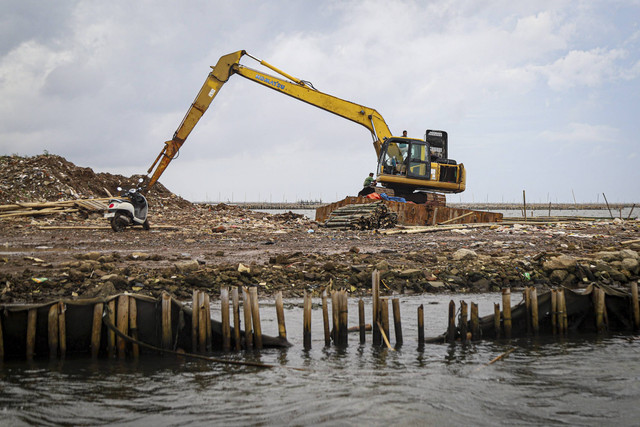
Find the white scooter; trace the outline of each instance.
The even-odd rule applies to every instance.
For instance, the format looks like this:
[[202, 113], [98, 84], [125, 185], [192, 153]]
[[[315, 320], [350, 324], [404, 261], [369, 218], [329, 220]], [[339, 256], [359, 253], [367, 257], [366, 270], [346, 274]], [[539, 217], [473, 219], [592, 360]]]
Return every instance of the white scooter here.
[[149, 230], [150, 226], [147, 218], [148, 208], [148, 204], [146, 199], [141, 193], [141, 188], [131, 189], [125, 192], [119, 186], [117, 190], [122, 193], [120, 198], [109, 199], [108, 210], [104, 217], [110, 219], [111, 228], [116, 232], [120, 232], [129, 226], [141, 225], [144, 230]]

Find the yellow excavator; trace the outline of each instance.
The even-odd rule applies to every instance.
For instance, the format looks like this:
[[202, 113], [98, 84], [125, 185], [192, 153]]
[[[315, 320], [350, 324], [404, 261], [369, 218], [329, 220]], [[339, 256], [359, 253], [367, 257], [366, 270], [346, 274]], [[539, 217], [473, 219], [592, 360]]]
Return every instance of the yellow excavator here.
[[[405, 137], [393, 136], [381, 115], [375, 110], [322, 92], [314, 88], [310, 82], [296, 78], [257, 58], [242, 50], [221, 57], [210, 73], [172, 138], [165, 145], [146, 174], [153, 172], [152, 176], [146, 180], [146, 189], [152, 188], [168, 165], [177, 155], [180, 148], [222, 87], [233, 75], [237, 74], [249, 80], [362, 125], [370, 131], [378, 159], [377, 180], [389, 195], [402, 197], [415, 203], [424, 203], [445, 197], [432, 193], [458, 193], [465, 190], [466, 174], [463, 164], [458, 164], [448, 157], [448, 134], [443, 130], [426, 130], [425, 140]], [[246, 55], [285, 78], [276, 77], [245, 66], [239, 63], [241, 58]]]

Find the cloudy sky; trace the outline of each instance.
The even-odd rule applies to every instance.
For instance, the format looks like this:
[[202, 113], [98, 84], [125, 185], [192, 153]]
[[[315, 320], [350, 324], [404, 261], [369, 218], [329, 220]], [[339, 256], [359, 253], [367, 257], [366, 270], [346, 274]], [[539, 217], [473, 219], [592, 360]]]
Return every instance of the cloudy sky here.
[[[73, 1], [3, 0], [0, 4], [0, 154], [36, 155], [47, 151], [94, 170], [125, 174], [144, 173], [177, 127], [218, 57], [243, 49], [330, 94], [378, 109], [395, 135], [406, 129], [410, 136], [422, 137], [427, 128], [449, 131], [451, 157], [465, 164], [468, 174], [466, 192], [448, 197], [452, 201], [520, 201], [524, 189], [529, 201], [601, 201], [604, 192], [610, 202], [640, 202], [640, 120], [640, 1], [579, 1], [473, 1], [442, 0], [424, 1], [341, 1], [101, 0]], [[307, 199], [333, 201], [357, 193], [365, 176], [375, 168], [376, 158], [367, 129], [236, 76], [227, 83], [160, 180], [171, 190], [191, 200], [277, 201]], [[246, 56], [241, 62], [256, 69], [261, 67]]]

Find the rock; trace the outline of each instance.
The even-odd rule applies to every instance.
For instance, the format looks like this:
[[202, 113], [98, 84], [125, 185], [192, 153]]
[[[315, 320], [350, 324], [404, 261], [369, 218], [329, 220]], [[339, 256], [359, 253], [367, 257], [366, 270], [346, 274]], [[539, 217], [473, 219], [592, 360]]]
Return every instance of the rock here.
[[349, 250], [350, 253], [359, 253], [360, 251], [361, 250], [357, 247], [356, 246], [352, 246]]
[[382, 260], [376, 264], [375, 267], [377, 270], [382, 271], [386, 271], [389, 269], [389, 265], [387, 261], [386, 260]]
[[418, 269], [407, 269], [399, 272], [398, 276], [401, 278], [405, 278], [406, 279], [414, 277], [422, 276], [423, 274], [422, 270]]
[[635, 275], [638, 275], [640, 268], [640, 264], [637, 259], [629, 258], [624, 258], [621, 263], [621, 267], [626, 270]]
[[549, 278], [551, 282], [555, 284], [559, 284], [563, 282], [567, 277], [570, 274], [565, 270], [553, 270]]
[[466, 249], [463, 248], [458, 250], [452, 255], [452, 259], [455, 261], [470, 260], [477, 258], [477, 254], [474, 250]]
[[212, 227], [212, 232], [215, 233], [222, 233], [226, 232], [226, 228], [224, 226], [220, 225], [221, 226]]
[[109, 281], [104, 283], [100, 283], [90, 287], [84, 292], [78, 298], [85, 298], [106, 297], [117, 294], [117, 291], [113, 283]]
[[577, 259], [571, 256], [565, 255], [560, 255], [560, 256], [552, 258], [547, 261], [543, 263], [543, 269], [546, 271], [564, 270], [571, 271], [575, 270]]
[[606, 262], [618, 261], [622, 259], [621, 255], [619, 251], [602, 251], [594, 254], [595, 258], [603, 261]]
[[489, 280], [485, 278], [481, 278], [471, 284], [472, 288], [474, 291], [483, 292], [489, 291], [491, 284]]
[[199, 264], [197, 260], [193, 259], [193, 260], [180, 261], [175, 263], [174, 265], [177, 270], [185, 272], [198, 270], [197, 269], [199, 268]]
[[440, 281], [431, 281], [426, 284], [427, 289], [436, 290], [442, 290], [446, 289], [447, 285], [444, 282]]
[[618, 252], [620, 253], [622, 259], [629, 258], [637, 260], [640, 260], [640, 255], [636, 251], [629, 249], [624, 249]]
[[251, 269], [243, 264], [241, 263], [239, 263], [237, 271], [241, 273], [249, 274], [251, 273]]
[[133, 260], [145, 261], [149, 259], [150, 257], [151, 256], [147, 253], [141, 252], [134, 252], [130, 254], [127, 258]]
[[612, 280], [617, 281], [623, 283], [627, 283], [628, 279], [626, 275], [620, 271], [612, 268], [609, 272], [609, 276], [610, 276]]

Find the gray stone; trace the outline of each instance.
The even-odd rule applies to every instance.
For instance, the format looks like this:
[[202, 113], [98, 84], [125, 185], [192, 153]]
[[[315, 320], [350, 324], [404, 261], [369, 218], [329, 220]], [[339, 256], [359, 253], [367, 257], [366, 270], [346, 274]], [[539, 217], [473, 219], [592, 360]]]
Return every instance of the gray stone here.
[[400, 278], [409, 278], [413, 277], [422, 276], [423, 274], [422, 270], [418, 269], [407, 269], [400, 272], [399, 275]]
[[452, 255], [453, 261], [471, 260], [476, 259], [478, 255], [475, 251], [469, 249], [465, 249], [463, 248], [458, 250]]
[[621, 256], [621, 258], [626, 259], [624, 258], [629, 258], [637, 260], [640, 260], [640, 255], [636, 251], [629, 249], [624, 249], [619, 252]]
[[621, 255], [619, 251], [602, 251], [594, 254], [595, 258], [606, 262], [610, 262], [618, 260], [618, 261], [622, 259]]
[[181, 261], [177, 262], [174, 264], [177, 270], [184, 271], [184, 272], [197, 270], [199, 268], [199, 264], [197, 260], [188, 260], [186, 261]]
[[566, 279], [569, 274], [566, 270], [554, 270], [551, 274], [549, 278], [552, 283], [556, 283], [557, 284], [561, 283]]
[[564, 270], [571, 271], [575, 270], [577, 259], [571, 256], [566, 255], [562, 255], [557, 257], [552, 258], [543, 264], [543, 269], [546, 271]]
[[638, 275], [640, 268], [640, 264], [637, 259], [629, 258], [625, 258], [621, 263], [621, 267], [626, 270], [635, 275]]
[[442, 289], [446, 288], [446, 284], [444, 282], [440, 281], [432, 281], [427, 283], [427, 286], [434, 289]]

